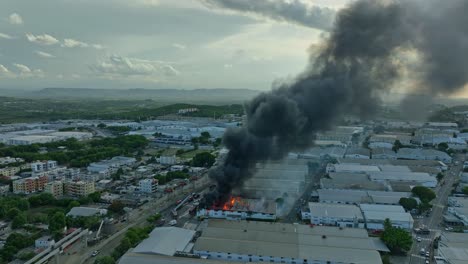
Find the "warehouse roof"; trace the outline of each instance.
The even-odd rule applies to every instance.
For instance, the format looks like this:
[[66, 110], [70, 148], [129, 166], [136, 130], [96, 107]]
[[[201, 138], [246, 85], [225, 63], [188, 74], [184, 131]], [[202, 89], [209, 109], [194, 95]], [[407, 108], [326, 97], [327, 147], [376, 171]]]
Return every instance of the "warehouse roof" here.
[[355, 205], [340, 204], [320, 203], [309, 203], [309, 207], [311, 215], [315, 217], [321, 217], [344, 218], [350, 218], [363, 219], [363, 215], [359, 208]]
[[203, 231], [202, 235], [195, 244], [194, 250], [199, 251], [222, 252], [241, 254], [250, 254], [260, 256], [267, 256], [286, 257], [298, 259], [308, 259], [330, 261], [334, 262], [373, 263], [381, 263], [380, 256], [376, 250], [376, 246], [372, 240], [368, 238], [366, 230], [362, 229], [347, 228], [341, 229], [337, 227], [316, 227], [312, 228], [308, 226], [302, 225], [278, 223], [229, 221], [215, 220], [217, 221], [210, 221], [207, 228]]
[[422, 182], [431, 182], [436, 181], [436, 178], [432, 176], [427, 173], [421, 172], [410, 172], [388, 171], [382, 171], [380, 172], [369, 172], [369, 176], [371, 180], [380, 181], [386, 180], [393, 181], [401, 181]]
[[347, 172], [345, 171], [354, 172], [370, 172], [375, 171], [373, 172], [380, 171], [380, 170], [377, 166], [365, 165], [356, 164], [350, 163], [344, 163], [340, 164], [335, 164], [333, 165], [335, 172]]
[[438, 251], [440, 257], [444, 257], [449, 263], [456, 264], [466, 264], [468, 259], [468, 234], [464, 233], [442, 233]]
[[148, 238], [142, 241], [132, 252], [137, 253], [144, 253], [165, 255], [169, 256], [173, 256], [176, 251], [183, 251], [193, 237], [196, 231], [175, 227], [161, 227], [153, 229]]

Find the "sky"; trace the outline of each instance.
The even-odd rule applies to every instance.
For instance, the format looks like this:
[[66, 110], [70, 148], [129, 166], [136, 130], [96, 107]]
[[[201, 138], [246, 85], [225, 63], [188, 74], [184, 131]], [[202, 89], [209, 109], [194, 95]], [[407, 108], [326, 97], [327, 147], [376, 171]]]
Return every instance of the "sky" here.
[[[186, 89], [209, 88], [243, 88], [259, 90], [269, 90], [274, 82], [289, 79], [302, 72], [308, 63], [310, 49], [317, 45], [326, 32], [282, 19], [274, 19], [250, 12], [235, 11], [207, 3], [212, 0], [1, 0], [0, 5], [0, 89], [38, 89], [50, 87], [95, 88], [173, 88]], [[341, 8], [350, 0], [265, 0], [270, 1], [293, 1], [300, 2], [309, 7], [317, 6], [334, 10]]]

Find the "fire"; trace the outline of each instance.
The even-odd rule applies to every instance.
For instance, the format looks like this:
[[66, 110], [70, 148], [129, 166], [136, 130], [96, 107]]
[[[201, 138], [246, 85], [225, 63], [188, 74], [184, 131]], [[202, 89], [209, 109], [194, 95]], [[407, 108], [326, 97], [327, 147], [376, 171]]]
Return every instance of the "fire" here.
[[227, 202], [226, 201], [222, 207], [222, 210], [231, 210], [234, 208], [239, 208], [239, 207], [243, 208], [248, 207], [248, 203], [245, 201], [240, 197], [230, 197]]

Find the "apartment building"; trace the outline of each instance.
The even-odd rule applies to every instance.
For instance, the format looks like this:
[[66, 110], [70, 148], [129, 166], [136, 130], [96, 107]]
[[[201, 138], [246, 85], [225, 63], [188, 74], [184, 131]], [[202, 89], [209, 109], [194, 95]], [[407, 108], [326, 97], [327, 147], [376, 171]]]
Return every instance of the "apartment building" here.
[[40, 177], [31, 177], [17, 180], [13, 182], [13, 193], [18, 194], [28, 194], [43, 191], [48, 181], [48, 179], [45, 175]]

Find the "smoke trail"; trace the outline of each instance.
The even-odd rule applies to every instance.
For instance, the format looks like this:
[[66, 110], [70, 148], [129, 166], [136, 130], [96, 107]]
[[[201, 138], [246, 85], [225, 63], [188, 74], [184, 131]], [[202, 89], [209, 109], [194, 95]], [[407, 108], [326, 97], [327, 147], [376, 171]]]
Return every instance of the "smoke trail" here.
[[202, 0], [207, 6], [212, 7], [224, 8], [263, 16], [268, 18], [290, 22], [310, 27], [328, 31], [331, 30], [335, 12], [333, 9], [327, 8], [323, 8], [315, 6], [311, 7], [299, 0], [286, 1], [266, 0]]
[[417, 76], [423, 84], [421, 90], [436, 94], [445, 94], [455, 91], [468, 83], [468, 62], [463, 55], [468, 54], [468, 21], [465, 15], [468, 10], [468, 1], [461, 0], [445, 1], [391, 1], [359, 0], [339, 12], [335, 25], [320, 54], [312, 58], [310, 67], [294, 81], [269, 92], [259, 95], [245, 106], [247, 120], [242, 128], [228, 130], [222, 139], [229, 152], [223, 164], [210, 172], [210, 176], [217, 181], [218, 187], [213, 199], [223, 199], [236, 187], [240, 187], [245, 180], [251, 177], [256, 163], [283, 158], [290, 151], [302, 150], [311, 146], [316, 132], [330, 128], [340, 115], [352, 113], [361, 116], [372, 114], [379, 105], [379, 95], [389, 91], [400, 78], [401, 66], [398, 56], [402, 50], [411, 50], [420, 53], [420, 60]]

